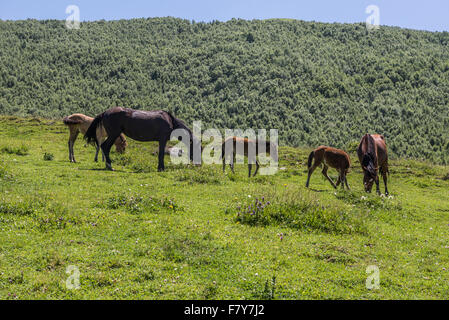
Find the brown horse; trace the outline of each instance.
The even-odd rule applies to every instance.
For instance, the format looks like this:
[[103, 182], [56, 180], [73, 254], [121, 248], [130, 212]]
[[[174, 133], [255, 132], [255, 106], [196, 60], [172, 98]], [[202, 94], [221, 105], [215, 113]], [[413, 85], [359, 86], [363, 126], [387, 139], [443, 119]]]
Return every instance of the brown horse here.
[[[84, 136], [89, 143], [95, 139], [95, 133], [98, 126], [102, 125], [107, 133], [108, 138], [100, 145], [106, 159], [106, 168], [113, 171], [109, 154], [113, 142], [122, 133], [131, 138], [138, 141], [159, 141], [158, 164], [158, 171], [164, 171], [164, 163], [165, 147], [172, 133], [176, 129], [182, 129], [189, 137], [189, 142], [187, 146], [190, 147], [189, 152], [190, 159], [193, 160], [195, 150], [195, 161], [201, 162], [201, 143], [193, 135], [190, 129], [180, 120], [176, 118], [168, 112], [162, 110], [148, 111], [142, 111], [119, 107], [115, 107], [107, 110], [95, 118]], [[178, 139], [183, 134], [179, 133]]]
[[[321, 146], [311, 152], [308, 158], [308, 176], [306, 184], [307, 189], [309, 186], [310, 178], [315, 169], [323, 163], [323, 168], [322, 173], [329, 181], [335, 189], [341, 182], [343, 189], [345, 184], [348, 190], [351, 188], [349, 188], [346, 176], [349, 170], [350, 166], [350, 158], [348, 154], [342, 150], [329, 147], [325, 146]], [[336, 185], [332, 180], [327, 173], [329, 167], [335, 168], [339, 172], [339, 176]]]
[[[255, 163], [256, 165], [256, 169], [253, 176], [256, 175], [260, 165], [257, 159], [257, 155], [261, 153], [260, 146], [265, 145], [264, 153], [268, 154], [277, 162], [277, 147], [269, 141], [261, 140], [252, 140], [252, 139], [236, 137], [234, 136], [226, 139], [222, 144], [222, 153], [221, 155], [223, 163], [223, 172], [225, 172], [225, 162], [227, 158], [232, 158], [229, 164], [233, 173], [234, 173], [234, 164], [236, 157], [237, 152], [238, 154], [248, 157], [248, 177], [251, 177], [252, 164]], [[240, 145], [240, 147], [236, 146]]]
[[357, 150], [357, 154], [364, 173], [364, 177], [363, 181], [366, 192], [371, 192], [372, 186], [375, 181], [376, 185], [376, 190], [379, 195], [380, 193], [378, 172], [380, 168], [384, 182], [385, 188], [385, 194], [388, 195], [387, 181], [388, 165], [388, 157], [387, 148], [384, 137], [382, 135], [374, 134], [365, 134], [362, 138]]
[[[73, 114], [62, 119], [64, 123], [69, 127], [70, 133], [68, 144], [69, 150], [69, 162], [76, 162], [74, 155], [73, 147], [79, 133], [85, 134], [94, 119], [90, 117], [83, 114]], [[96, 137], [97, 145], [95, 157], [95, 162], [99, 161], [98, 160], [98, 156], [100, 145], [106, 138], [106, 133], [103, 127], [99, 127], [96, 132]], [[124, 152], [127, 145], [126, 139], [124, 135], [120, 135], [115, 141], [116, 151], [120, 153]], [[103, 159], [104, 161], [104, 154]]]

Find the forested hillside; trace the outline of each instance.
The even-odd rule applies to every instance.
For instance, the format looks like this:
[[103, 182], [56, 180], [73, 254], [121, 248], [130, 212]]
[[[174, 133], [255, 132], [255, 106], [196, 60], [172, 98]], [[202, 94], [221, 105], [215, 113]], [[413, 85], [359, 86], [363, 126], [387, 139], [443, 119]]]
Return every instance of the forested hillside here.
[[449, 163], [449, 33], [427, 32], [388, 27], [369, 33], [363, 24], [329, 24], [288, 20], [271, 20], [257, 21], [233, 20], [226, 22], [199, 23], [173, 18], [155, 18], [82, 23], [79, 30], [65, 29], [65, 21], [0, 21], [0, 114], [29, 115], [57, 118], [76, 112], [94, 115], [112, 106], [148, 109], [168, 109], [189, 123], [194, 120], [203, 120], [203, 127], [232, 128], [279, 128], [280, 143], [295, 146], [315, 146], [322, 144], [350, 148], [367, 132], [384, 134], [393, 156], [421, 158], [440, 163]]

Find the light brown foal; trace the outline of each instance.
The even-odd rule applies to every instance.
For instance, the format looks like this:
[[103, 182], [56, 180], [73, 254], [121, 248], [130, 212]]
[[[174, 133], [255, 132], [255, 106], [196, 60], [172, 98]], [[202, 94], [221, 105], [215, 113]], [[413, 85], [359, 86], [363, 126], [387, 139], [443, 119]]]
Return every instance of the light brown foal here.
[[[83, 114], [73, 114], [68, 116], [63, 119], [64, 124], [68, 126], [70, 131], [70, 135], [68, 143], [69, 151], [69, 162], [76, 162], [74, 155], [73, 147], [79, 133], [85, 134], [88, 129], [94, 118], [87, 116]], [[95, 158], [95, 162], [99, 161], [98, 160], [98, 154], [102, 142], [106, 141], [107, 135], [105, 130], [102, 126], [98, 127], [96, 132], [97, 138], [97, 142]], [[127, 145], [125, 136], [122, 134], [115, 140], [116, 152], [123, 153]], [[104, 161], [104, 156], [102, 152], [103, 159]]]
[[[349, 170], [350, 164], [350, 158], [348, 154], [342, 150], [330, 147], [325, 146], [321, 146], [316, 149], [310, 153], [308, 160], [308, 176], [306, 184], [306, 187], [309, 187], [310, 178], [315, 169], [323, 163], [323, 168], [322, 173], [328, 180], [332, 185], [335, 189], [341, 183], [344, 190], [344, 185], [346, 185], [347, 189], [350, 189], [347, 182], [346, 176]], [[329, 167], [335, 168], [339, 172], [339, 176], [336, 185], [332, 180], [327, 173]]]

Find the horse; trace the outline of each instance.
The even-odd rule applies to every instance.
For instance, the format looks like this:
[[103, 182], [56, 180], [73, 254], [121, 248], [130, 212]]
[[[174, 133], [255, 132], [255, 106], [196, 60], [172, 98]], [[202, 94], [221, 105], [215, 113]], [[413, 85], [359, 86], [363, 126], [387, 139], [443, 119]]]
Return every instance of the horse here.
[[387, 148], [384, 136], [377, 134], [365, 134], [362, 138], [357, 150], [357, 154], [364, 173], [364, 177], [363, 181], [366, 192], [371, 192], [373, 183], [376, 182], [376, 190], [379, 195], [380, 193], [378, 172], [379, 168], [382, 175], [385, 187], [385, 194], [389, 195], [387, 184], [387, 174], [389, 173], [388, 166], [388, 155]]
[[[269, 141], [264, 140], [260, 139], [254, 140], [246, 138], [234, 137], [228, 137], [222, 144], [222, 151], [221, 155], [223, 163], [223, 174], [225, 171], [225, 163], [226, 159], [231, 157], [231, 153], [225, 150], [231, 151], [230, 149], [232, 146], [232, 158], [229, 164], [233, 173], [235, 174], [234, 168], [234, 164], [236, 157], [237, 152], [241, 155], [248, 157], [248, 177], [251, 177], [252, 164], [255, 163], [256, 165], [256, 169], [253, 175], [254, 177], [257, 173], [260, 165], [256, 157], [260, 153], [260, 146], [265, 145], [264, 153], [268, 154], [277, 162], [277, 147]], [[243, 146], [237, 148], [237, 145]]]
[[158, 164], [158, 171], [165, 171], [164, 162], [165, 148], [172, 132], [176, 129], [183, 129], [189, 134], [189, 157], [193, 161], [194, 148], [199, 148], [201, 153], [201, 143], [193, 135], [190, 129], [180, 120], [176, 118], [169, 112], [161, 110], [146, 111], [136, 110], [128, 108], [116, 107], [107, 110], [99, 115], [96, 116], [85, 135], [85, 138], [89, 144], [95, 137], [96, 128], [102, 125], [109, 137], [100, 145], [106, 159], [106, 169], [112, 170], [111, 160], [109, 156], [110, 149], [114, 140], [122, 133], [132, 139], [139, 141], [159, 141]]
[[[73, 147], [79, 133], [85, 134], [87, 131], [94, 118], [82, 114], [77, 113], [63, 118], [63, 123], [68, 126], [70, 133], [68, 144], [69, 150], [69, 161], [74, 163], [76, 162], [74, 154]], [[106, 138], [106, 133], [103, 127], [99, 127], [96, 131], [96, 152], [94, 160], [97, 162], [100, 145]], [[126, 139], [124, 135], [120, 135], [115, 141], [116, 150], [118, 153], [122, 153], [125, 151], [127, 144]], [[103, 159], [104, 161], [104, 155], [102, 155]]]
[[[343, 190], [345, 184], [349, 191], [350, 189], [347, 180], [346, 176], [349, 170], [351, 164], [349, 155], [345, 151], [338, 149], [326, 146], [320, 146], [311, 152], [308, 158], [308, 176], [306, 184], [307, 189], [309, 186], [310, 178], [315, 169], [323, 163], [323, 167], [322, 174], [325, 176], [335, 189], [336, 189], [341, 182], [342, 185]], [[329, 167], [335, 168], [339, 172], [339, 176], [336, 185], [332, 180], [327, 173]]]

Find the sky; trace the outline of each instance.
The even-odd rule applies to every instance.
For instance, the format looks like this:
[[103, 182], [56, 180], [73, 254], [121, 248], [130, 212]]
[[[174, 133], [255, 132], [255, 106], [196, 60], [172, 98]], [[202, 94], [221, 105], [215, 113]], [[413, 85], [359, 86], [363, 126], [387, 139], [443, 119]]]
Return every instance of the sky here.
[[365, 9], [370, 5], [376, 5], [379, 9], [380, 25], [396, 26], [413, 29], [433, 31], [449, 31], [449, 0], [303, 0], [185, 0], [50, 0], [0, 0], [0, 20], [45, 19], [54, 19], [65, 20], [70, 15], [65, 12], [68, 5], [78, 5], [81, 21], [130, 19], [131, 18], [165, 17], [169, 16], [191, 20], [208, 22], [213, 20], [226, 21], [233, 18], [252, 19], [286, 18], [310, 21], [350, 23], [365, 22], [370, 15]]

